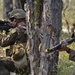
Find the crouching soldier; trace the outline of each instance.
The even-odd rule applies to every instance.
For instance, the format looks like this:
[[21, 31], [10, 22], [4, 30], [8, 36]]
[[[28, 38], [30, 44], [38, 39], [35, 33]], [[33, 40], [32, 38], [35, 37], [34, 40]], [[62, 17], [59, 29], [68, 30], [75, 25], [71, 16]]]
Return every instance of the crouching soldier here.
[[0, 39], [0, 46], [5, 47], [11, 45], [12, 47], [11, 51], [10, 51], [13, 55], [12, 56], [14, 64], [14, 66], [18, 69], [22, 69], [28, 66], [27, 54], [26, 53], [25, 49], [27, 42], [26, 26], [25, 21], [26, 20], [25, 17], [25, 12], [21, 9], [16, 9], [14, 10], [9, 13], [11, 22], [9, 23], [15, 28], [11, 29], [10, 30], [7, 36], [3, 38]]

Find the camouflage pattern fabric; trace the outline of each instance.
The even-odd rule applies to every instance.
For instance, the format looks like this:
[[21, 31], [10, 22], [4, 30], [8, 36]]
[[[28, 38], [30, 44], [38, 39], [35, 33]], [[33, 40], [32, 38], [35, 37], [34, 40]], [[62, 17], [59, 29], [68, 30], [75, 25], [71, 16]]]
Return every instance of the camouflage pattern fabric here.
[[75, 51], [74, 50], [70, 50], [69, 57], [69, 59], [75, 62]]
[[[14, 64], [15, 62], [21, 60], [24, 56], [24, 60], [21, 61], [24, 63], [24, 66], [22, 66], [23, 68], [26, 64], [27, 65], [26, 53], [24, 52], [26, 52], [25, 49], [27, 41], [27, 39], [26, 28], [24, 24], [26, 24], [22, 22], [22, 25], [20, 22], [20, 26], [15, 28], [11, 29], [8, 35], [2, 40], [1, 41], [1, 46], [4, 47], [11, 45], [12, 45], [12, 50], [9, 52], [12, 52], [14, 61], [15, 61]], [[19, 64], [20, 65], [23, 63]], [[16, 64], [17, 64], [17, 63], [16, 62]]]

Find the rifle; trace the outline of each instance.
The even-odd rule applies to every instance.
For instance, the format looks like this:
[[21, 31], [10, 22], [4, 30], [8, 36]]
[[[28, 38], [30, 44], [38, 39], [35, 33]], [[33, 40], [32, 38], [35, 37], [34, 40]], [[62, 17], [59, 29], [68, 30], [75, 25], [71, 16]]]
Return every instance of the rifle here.
[[0, 31], [2, 32], [4, 29], [6, 31], [6, 35], [8, 33], [10, 28], [13, 28], [13, 25], [12, 27], [8, 21], [4, 21], [0, 20]]
[[[63, 41], [60, 42], [60, 43], [52, 47], [53, 48], [46, 49], [46, 53], [50, 53], [51, 52], [56, 51], [56, 50], [61, 48], [62, 44]], [[70, 38], [66, 40], [63, 40], [67, 42], [66, 46], [67, 45], [73, 42], [74, 40], [75, 42], [75, 37], [71, 38]]]

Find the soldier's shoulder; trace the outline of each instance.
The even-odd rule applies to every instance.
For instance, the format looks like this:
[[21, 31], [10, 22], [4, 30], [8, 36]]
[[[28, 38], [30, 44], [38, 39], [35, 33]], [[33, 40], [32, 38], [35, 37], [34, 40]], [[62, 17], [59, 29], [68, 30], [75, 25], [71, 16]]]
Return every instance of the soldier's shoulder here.
[[9, 30], [11, 32], [9, 33], [13, 33], [12, 34], [16, 32], [17, 30], [18, 29], [14, 28]]

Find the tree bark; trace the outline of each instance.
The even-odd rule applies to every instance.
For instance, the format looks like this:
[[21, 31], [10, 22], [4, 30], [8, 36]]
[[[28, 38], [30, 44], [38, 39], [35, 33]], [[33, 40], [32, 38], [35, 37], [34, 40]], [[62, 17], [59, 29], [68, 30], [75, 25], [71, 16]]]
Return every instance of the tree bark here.
[[62, 0], [44, 0], [43, 5], [43, 18], [44, 22], [43, 35], [42, 49], [41, 56], [40, 68], [40, 72], [39, 75], [56, 75], [57, 74], [57, 70], [58, 56], [59, 53], [56, 51], [52, 52], [48, 54], [45, 52], [46, 49], [52, 47], [57, 44], [59, 43], [59, 38], [61, 27], [61, 17], [62, 19], [61, 15], [62, 9], [61, 3], [62, 5]]
[[22, 8], [24, 10], [25, 10], [24, 5], [26, 1], [27, 0], [21, 0]]
[[3, 18], [4, 20], [8, 20], [9, 16], [8, 13], [13, 9], [12, 0], [3, 0]]
[[13, 9], [20, 8], [22, 9], [22, 4], [21, 0], [13, 0]]
[[27, 23], [28, 29], [29, 43], [29, 49], [28, 56], [29, 54], [30, 65], [31, 75], [38, 75], [39, 71], [39, 59], [40, 61], [39, 57], [40, 57], [38, 49], [39, 43], [37, 31], [35, 30], [34, 21], [34, 0], [26, 0], [27, 8], [26, 14], [27, 16]]
[[43, 14], [42, 16], [43, 10], [43, 0], [39, 0], [39, 5], [38, 16], [38, 23], [39, 29], [42, 25], [42, 18]]

